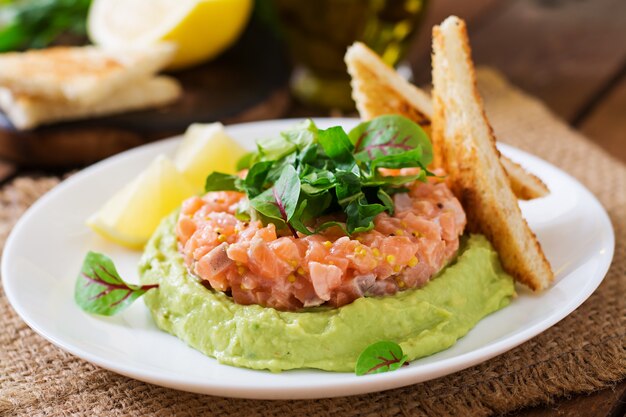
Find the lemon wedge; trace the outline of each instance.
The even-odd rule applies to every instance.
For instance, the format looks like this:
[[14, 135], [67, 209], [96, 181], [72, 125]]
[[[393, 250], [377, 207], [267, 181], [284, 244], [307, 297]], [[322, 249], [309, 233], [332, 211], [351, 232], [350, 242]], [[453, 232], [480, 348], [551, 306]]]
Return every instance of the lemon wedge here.
[[224, 131], [224, 127], [220, 122], [209, 124], [191, 124], [187, 130], [174, 158], [174, 164], [192, 186], [198, 191], [204, 188], [206, 176], [214, 171], [232, 174], [236, 173], [236, 162], [248, 152]]
[[87, 219], [87, 225], [103, 237], [116, 243], [134, 249], [141, 249], [155, 230], [162, 218], [179, 206], [184, 199], [193, 195], [195, 190], [167, 157], [160, 155], [142, 172], [133, 180], [121, 189], [99, 210]]
[[90, 9], [87, 23], [89, 36], [94, 43], [106, 47], [119, 48], [150, 45], [164, 40], [177, 44], [177, 54], [168, 68], [173, 69], [188, 67], [216, 56], [236, 41], [248, 21], [252, 7], [252, 0], [94, 0]]

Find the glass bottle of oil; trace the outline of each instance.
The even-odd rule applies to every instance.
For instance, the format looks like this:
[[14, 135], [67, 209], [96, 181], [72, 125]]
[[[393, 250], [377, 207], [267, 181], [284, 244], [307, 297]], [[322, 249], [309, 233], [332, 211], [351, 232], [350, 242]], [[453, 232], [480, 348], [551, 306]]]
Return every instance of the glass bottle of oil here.
[[393, 66], [397, 65], [404, 56], [423, 15], [426, 0], [273, 0], [295, 65], [291, 81], [291, 88], [294, 95], [304, 103], [320, 107], [350, 110], [355, 107], [350, 95], [349, 78], [343, 58], [347, 48], [355, 41], [364, 42], [380, 55], [384, 61]]

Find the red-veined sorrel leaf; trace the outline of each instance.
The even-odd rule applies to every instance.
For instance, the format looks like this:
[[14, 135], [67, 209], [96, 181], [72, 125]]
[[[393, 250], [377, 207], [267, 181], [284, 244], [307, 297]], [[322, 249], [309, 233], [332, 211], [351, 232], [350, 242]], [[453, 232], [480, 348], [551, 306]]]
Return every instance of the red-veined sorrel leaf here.
[[132, 302], [150, 289], [157, 288], [159, 284], [138, 286], [125, 283], [119, 275], [112, 260], [105, 255], [90, 251], [86, 256], [76, 282], [74, 297], [77, 304], [85, 311], [96, 314], [108, 316], [113, 315], [128, 307]]
[[355, 371], [358, 376], [362, 375], [379, 373], [391, 371], [398, 369], [403, 366], [408, 365], [407, 356], [403, 353], [402, 349], [397, 343], [388, 341], [380, 341], [369, 346], [362, 352], [357, 360]]
[[297, 238], [298, 236], [295, 230], [289, 222], [294, 214], [296, 210], [300, 193], [300, 179], [294, 167], [290, 165], [285, 165], [278, 179], [272, 187], [250, 200], [251, 206], [260, 213], [269, 218], [281, 220], [288, 226], [294, 236]]
[[[355, 148], [354, 153], [358, 160], [376, 162], [376, 159], [411, 152], [416, 154], [407, 161], [403, 161], [403, 166], [415, 166], [418, 161], [425, 167], [432, 161], [432, 148], [427, 135], [419, 126], [407, 118], [396, 115], [384, 115], [360, 124], [349, 133], [350, 140], [354, 143]], [[416, 152], [416, 148], [421, 150]]]

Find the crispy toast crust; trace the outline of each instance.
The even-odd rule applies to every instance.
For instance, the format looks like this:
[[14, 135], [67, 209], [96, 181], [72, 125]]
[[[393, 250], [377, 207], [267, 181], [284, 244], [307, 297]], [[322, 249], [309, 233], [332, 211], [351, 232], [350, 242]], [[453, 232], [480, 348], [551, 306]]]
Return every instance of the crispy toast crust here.
[[394, 70], [381, 60], [379, 56], [361, 42], [356, 42], [346, 51], [345, 60], [349, 72], [352, 77], [352, 85], [353, 97], [360, 115], [365, 120], [373, 118], [383, 114], [402, 114], [424, 127], [430, 126], [430, 120], [432, 116], [432, 101], [427, 93], [415, 87], [397, 74]]
[[[393, 69], [382, 61], [380, 57], [369, 48], [360, 42], [356, 42], [346, 51], [345, 60], [349, 72], [352, 78], [352, 92], [357, 108], [362, 119], [367, 120], [386, 114], [401, 114], [421, 125], [430, 137], [431, 120], [433, 113], [433, 107], [431, 97], [427, 93], [405, 80]], [[506, 157], [502, 157], [504, 166], [514, 191], [517, 197], [525, 200], [542, 197], [548, 194], [549, 190], [540, 179]], [[434, 166], [441, 166], [442, 162], [440, 158], [442, 154], [437, 141], [433, 140], [434, 156]]]
[[434, 113], [432, 123], [433, 136], [443, 150], [443, 166], [447, 171], [451, 188], [460, 200], [468, 215], [468, 227], [471, 231], [483, 233], [490, 239], [499, 254], [504, 268], [519, 281], [536, 291], [546, 288], [553, 281], [554, 275], [537, 239], [523, 218], [516, 199], [501, 163], [500, 154], [496, 147], [493, 131], [486, 117], [477, 87], [465, 23], [459, 18], [453, 16], [433, 28], [433, 97]]
[[522, 167], [504, 155], [501, 154], [500, 161], [509, 179], [511, 188], [518, 199], [525, 200], [531, 200], [537, 198], [543, 197], [549, 194], [549, 190], [543, 181], [536, 176], [528, 172]]

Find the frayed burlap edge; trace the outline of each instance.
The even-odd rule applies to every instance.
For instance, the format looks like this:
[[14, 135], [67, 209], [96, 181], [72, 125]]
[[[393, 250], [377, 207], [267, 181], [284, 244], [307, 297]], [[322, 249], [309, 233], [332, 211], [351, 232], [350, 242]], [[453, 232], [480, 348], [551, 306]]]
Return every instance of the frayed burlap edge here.
[[[110, 415], [114, 416], [141, 415], [222, 415], [271, 416], [296, 415], [319, 416], [343, 415], [348, 416], [490, 415], [508, 412], [526, 406], [549, 402], [556, 397], [605, 388], [626, 377], [626, 245], [626, 168], [551, 115], [542, 104], [514, 89], [493, 71], [481, 71], [479, 76], [489, 115], [499, 139], [531, 152], [570, 172], [595, 193], [611, 215], [617, 238], [615, 259], [604, 282], [587, 302], [556, 326], [517, 348], [487, 362], [461, 372], [421, 384], [385, 392], [343, 398], [300, 401], [267, 401], [228, 399], [180, 392], [132, 380], [96, 367], [59, 350], [32, 332], [13, 312], [0, 291], [0, 313], [4, 329], [0, 337], [0, 415]], [[23, 210], [58, 181], [53, 178], [32, 179], [20, 178], [0, 191], [0, 243]]]

